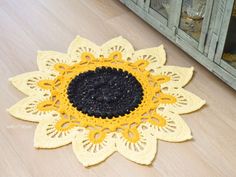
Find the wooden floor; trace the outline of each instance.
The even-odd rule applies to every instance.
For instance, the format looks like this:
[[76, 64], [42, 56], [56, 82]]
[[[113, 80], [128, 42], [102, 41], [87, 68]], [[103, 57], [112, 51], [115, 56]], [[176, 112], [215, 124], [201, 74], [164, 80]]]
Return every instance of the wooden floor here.
[[[158, 177], [216, 177], [220, 176], [229, 177], [236, 176], [236, 92], [229, 87], [160, 34], [130, 11], [117, 0], [0, 0], [0, 99], [0, 173], [0, 177], [76, 177], [134, 177]], [[151, 47], [164, 44], [167, 51], [168, 59], [167, 64], [183, 66], [194, 66], [195, 72], [193, 80], [186, 88], [207, 101], [207, 105], [200, 111], [182, 116], [192, 129], [194, 140], [184, 143], [175, 143], [159, 142], [157, 156], [152, 165], [147, 167], [136, 164], [127, 160], [117, 153], [114, 154], [102, 164], [86, 169], [78, 162], [72, 151], [71, 145], [52, 150], [37, 150], [33, 148], [33, 138], [36, 124], [13, 119], [5, 110], [23, 97], [8, 81], [9, 77], [25, 72], [36, 70], [36, 50], [53, 50], [65, 52], [69, 44], [76, 35], [81, 35], [100, 44], [120, 34], [133, 43], [136, 49]]]

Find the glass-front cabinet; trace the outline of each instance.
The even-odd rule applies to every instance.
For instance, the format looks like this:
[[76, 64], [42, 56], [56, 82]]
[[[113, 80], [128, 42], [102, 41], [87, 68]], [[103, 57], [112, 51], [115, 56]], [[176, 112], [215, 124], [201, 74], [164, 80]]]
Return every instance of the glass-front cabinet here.
[[236, 90], [236, 1], [234, 4], [234, 0], [119, 0], [122, 2], [134, 12], [173, 42], [216, 75]]

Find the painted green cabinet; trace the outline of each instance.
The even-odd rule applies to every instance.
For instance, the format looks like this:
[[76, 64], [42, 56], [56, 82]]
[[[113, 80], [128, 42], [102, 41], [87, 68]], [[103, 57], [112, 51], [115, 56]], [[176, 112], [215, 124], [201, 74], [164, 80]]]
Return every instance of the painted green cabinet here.
[[234, 0], [120, 0], [124, 4], [144, 20], [147, 22], [190, 55], [229, 85], [236, 90], [236, 1], [234, 4]]

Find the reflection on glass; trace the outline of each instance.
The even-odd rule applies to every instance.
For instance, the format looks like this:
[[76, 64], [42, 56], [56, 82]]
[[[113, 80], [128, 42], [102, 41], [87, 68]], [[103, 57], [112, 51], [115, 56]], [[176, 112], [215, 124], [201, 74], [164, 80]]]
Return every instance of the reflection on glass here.
[[233, 12], [231, 18], [228, 31], [226, 40], [224, 49], [223, 58], [226, 61], [231, 65], [236, 68], [236, 4], [235, 2]]
[[180, 28], [193, 38], [198, 41], [200, 37], [203, 19], [204, 19], [205, 11], [206, 4], [207, 0], [183, 0], [181, 15], [180, 22]]
[[150, 5], [151, 8], [161, 14], [163, 17], [168, 18], [168, 15], [170, 7], [169, 1], [171, 0], [151, 0]]

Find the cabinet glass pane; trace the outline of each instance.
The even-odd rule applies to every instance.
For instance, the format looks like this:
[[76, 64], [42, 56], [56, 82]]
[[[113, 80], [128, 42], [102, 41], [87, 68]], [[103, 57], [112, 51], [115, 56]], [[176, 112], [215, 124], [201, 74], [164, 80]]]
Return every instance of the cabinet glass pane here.
[[169, 1], [171, 0], [151, 0], [150, 3], [150, 7], [157, 12], [163, 16], [163, 17], [168, 18], [168, 14], [170, 6]]
[[233, 12], [231, 18], [227, 35], [224, 50], [223, 55], [223, 59], [226, 61], [235, 68], [236, 68], [236, 4], [235, 2]]
[[180, 24], [180, 29], [181, 29], [187, 33], [190, 36], [196, 40], [199, 41], [199, 40], [201, 33], [202, 23], [204, 19], [206, 4], [207, 0], [183, 0], [181, 13]]

